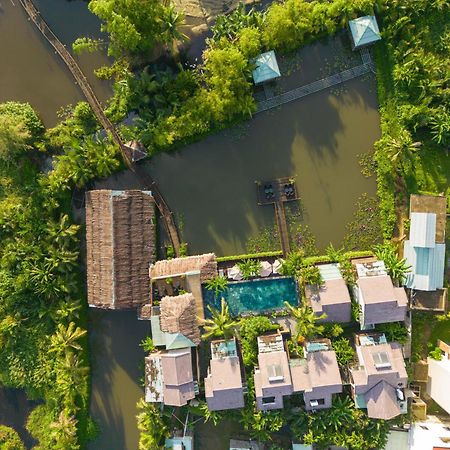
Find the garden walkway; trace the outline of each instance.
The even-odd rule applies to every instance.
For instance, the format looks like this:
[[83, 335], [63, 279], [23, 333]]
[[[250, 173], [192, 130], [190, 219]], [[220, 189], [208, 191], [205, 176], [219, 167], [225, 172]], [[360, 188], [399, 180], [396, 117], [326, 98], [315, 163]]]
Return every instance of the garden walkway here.
[[302, 98], [330, 87], [338, 85], [350, 80], [361, 76], [370, 72], [374, 69], [372, 60], [368, 49], [365, 48], [360, 51], [362, 61], [361, 65], [351, 68], [330, 76], [313, 82], [295, 89], [259, 102], [258, 101], [256, 113], [263, 112], [289, 102]]

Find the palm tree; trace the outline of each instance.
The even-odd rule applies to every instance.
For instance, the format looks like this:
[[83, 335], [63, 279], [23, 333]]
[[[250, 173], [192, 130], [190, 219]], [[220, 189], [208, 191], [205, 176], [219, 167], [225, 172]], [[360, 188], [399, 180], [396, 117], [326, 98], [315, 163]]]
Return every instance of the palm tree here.
[[220, 292], [222, 292], [227, 289], [228, 283], [228, 281], [226, 277], [220, 276], [216, 276], [206, 281], [205, 286], [207, 290], [215, 291], [214, 292], [216, 297], [218, 296]]
[[407, 275], [411, 270], [411, 266], [408, 266], [405, 258], [399, 259], [395, 246], [391, 243], [387, 242], [388, 243], [376, 245], [373, 250], [376, 257], [380, 260], [384, 261], [384, 263], [388, 273], [397, 285], [399, 284], [401, 285], [406, 281]]
[[261, 265], [260, 261], [251, 259], [247, 259], [243, 261], [242, 261], [237, 264], [239, 268], [242, 273], [243, 279], [248, 279], [254, 276], [258, 276], [260, 273], [261, 269]]
[[163, 22], [163, 29], [162, 33], [163, 41], [167, 44], [171, 45], [171, 49], [173, 56], [178, 56], [178, 42], [187, 40], [188, 36], [180, 31], [180, 27], [184, 22], [185, 17], [183, 13], [178, 12], [173, 5], [169, 5], [164, 7], [162, 20]]
[[78, 422], [74, 416], [70, 415], [64, 410], [62, 410], [59, 415], [57, 420], [51, 423], [50, 422], [51, 435], [54, 440], [60, 445], [65, 445], [65, 448], [80, 448], [76, 446], [77, 422]]
[[328, 258], [329, 258], [331, 262], [339, 262], [343, 259], [344, 251], [343, 247], [337, 248], [335, 248], [331, 242], [330, 242], [327, 248], [326, 249], [326, 254]]
[[303, 286], [307, 284], [316, 285], [321, 285], [322, 281], [322, 279], [320, 271], [318, 267], [314, 265], [308, 265], [308, 266], [301, 267], [299, 277], [300, 275], [300, 280]]
[[283, 302], [292, 315], [297, 322], [296, 327], [296, 338], [297, 342], [302, 343], [307, 339], [316, 335], [322, 334], [324, 330], [324, 326], [320, 324], [317, 324], [318, 321], [326, 318], [328, 316], [326, 314], [316, 315], [312, 308], [306, 305], [304, 305], [297, 307], [292, 306], [289, 302]]
[[387, 145], [387, 149], [391, 160], [396, 168], [398, 164], [398, 167], [404, 170], [404, 161], [407, 159], [411, 159], [412, 155], [415, 154], [422, 145], [422, 143], [418, 141], [413, 141], [411, 134], [407, 130], [403, 129], [398, 135], [397, 137], [393, 137], [388, 140]]
[[295, 252], [289, 253], [286, 258], [282, 265], [281, 270], [281, 274], [288, 276], [299, 276], [300, 270], [303, 265], [304, 252], [301, 250]]
[[80, 328], [76, 326], [74, 322], [70, 322], [67, 328], [63, 324], [59, 324], [56, 331], [54, 335], [50, 337], [51, 345], [49, 351], [58, 353], [63, 352], [67, 350], [81, 350], [82, 348], [80, 344], [77, 341], [86, 335], [87, 331]]
[[221, 337], [228, 338], [233, 335], [237, 325], [237, 322], [232, 319], [229, 312], [229, 308], [224, 298], [221, 298], [221, 309], [220, 311], [208, 305], [208, 309], [212, 315], [212, 319], [205, 319], [203, 322], [204, 330], [207, 332], [202, 335], [202, 339], [208, 339], [212, 337]]

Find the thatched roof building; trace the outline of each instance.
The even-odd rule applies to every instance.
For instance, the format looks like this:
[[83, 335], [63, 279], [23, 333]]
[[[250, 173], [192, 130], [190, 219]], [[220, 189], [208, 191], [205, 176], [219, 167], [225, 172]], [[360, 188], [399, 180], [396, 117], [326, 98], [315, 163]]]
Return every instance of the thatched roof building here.
[[160, 323], [161, 331], [168, 333], [179, 333], [197, 345], [200, 343], [200, 334], [196, 316], [196, 304], [194, 296], [190, 293], [171, 297], [169, 296], [162, 298], [160, 305]]
[[217, 263], [215, 253], [184, 257], [158, 261], [150, 267], [150, 277], [152, 280], [160, 278], [166, 278], [181, 275], [196, 273], [200, 273], [200, 280], [202, 283], [211, 278], [217, 275]]
[[87, 191], [86, 198], [86, 225], [88, 302], [90, 306], [111, 309], [122, 309], [136, 307], [148, 302], [150, 289], [148, 275], [148, 268], [155, 259], [155, 227], [154, 223], [155, 211], [154, 200], [150, 192], [135, 190], [121, 191], [103, 190]]

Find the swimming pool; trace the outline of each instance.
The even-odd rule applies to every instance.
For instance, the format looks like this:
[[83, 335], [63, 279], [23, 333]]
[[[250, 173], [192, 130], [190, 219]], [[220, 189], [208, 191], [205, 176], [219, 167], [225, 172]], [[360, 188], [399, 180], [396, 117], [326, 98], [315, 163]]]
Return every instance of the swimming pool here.
[[285, 300], [294, 305], [298, 305], [298, 295], [296, 283], [292, 277], [276, 277], [278, 278], [260, 279], [250, 281], [230, 282], [226, 290], [222, 292], [216, 297], [213, 291], [203, 288], [203, 298], [205, 306], [205, 313], [208, 317], [210, 314], [206, 307], [209, 305], [220, 310], [221, 297], [225, 299], [229, 307], [230, 313], [233, 316], [253, 312], [264, 312], [283, 309]]

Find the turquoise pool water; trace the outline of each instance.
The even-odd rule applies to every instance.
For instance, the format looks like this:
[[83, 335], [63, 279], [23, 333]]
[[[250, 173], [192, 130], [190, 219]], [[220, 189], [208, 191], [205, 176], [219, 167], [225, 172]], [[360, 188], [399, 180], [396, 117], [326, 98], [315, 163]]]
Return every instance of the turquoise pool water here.
[[[205, 307], [209, 305], [219, 310], [222, 296], [229, 306], [230, 312], [232, 316], [253, 312], [264, 312], [283, 309], [285, 300], [294, 305], [298, 305], [297, 285], [292, 277], [282, 277], [280, 278], [260, 279], [252, 281], [230, 282], [227, 289], [215, 297], [215, 293], [203, 288], [203, 296]], [[206, 315], [209, 315], [209, 311], [205, 308]]]

